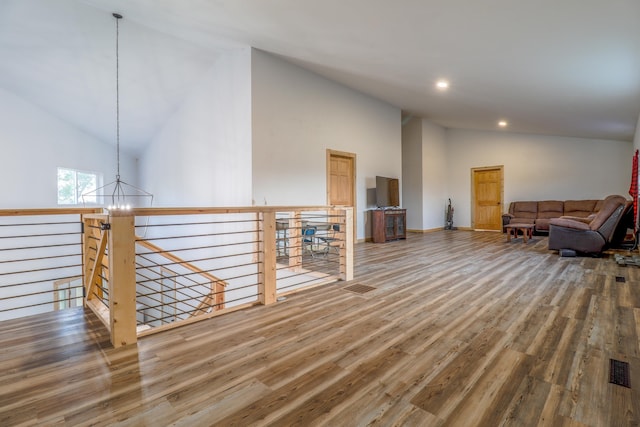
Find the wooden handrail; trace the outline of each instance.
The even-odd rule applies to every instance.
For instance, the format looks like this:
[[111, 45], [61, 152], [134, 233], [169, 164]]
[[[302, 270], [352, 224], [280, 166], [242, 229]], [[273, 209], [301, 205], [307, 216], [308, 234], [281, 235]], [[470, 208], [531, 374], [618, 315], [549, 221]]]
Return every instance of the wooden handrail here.
[[51, 215], [83, 214], [93, 214], [102, 212], [102, 208], [79, 208], [49, 208], [27, 209], [0, 209], [0, 216], [28, 216]]
[[193, 311], [192, 316], [195, 316], [207, 313], [207, 308], [216, 305], [218, 309], [224, 308], [224, 288], [229, 283], [209, 273], [202, 270], [189, 262], [184, 260], [172, 253], [167, 251], [160, 247], [143, 239], [139, 236], [136, 236], [136, 243], [152, 251], [152, 253], [159, 255], [207, 279], [210, 283], [210, 293], [204, 297], [197, 307]]
[[190, 317], [194, 317], [200, 315], [208, 313], [209, 308], [216, 304], [216, 298], [212, 294], [216, 292], [213, 287], [213, 282], [210, 290], [211, 292], [203, 298], [199, 305], [197, 306], [191, 314]]
[[196, 266], [187, 261], [182, 259], [170, 252], [166, 251], [162, 248], [145, 240], [138, 236], [136, 236], [136, 243], [169, 260], [184, 267], [193, 272], [203, 276], [212, 282], [217, 282], [226, 287], [227, 286], [227, 282], [214, 276], [211, 274], [200, 269]]
[[343, 206], [247, 206], [243, 207], [225, 207], [223, 208], [209, 207], [161, 208], [132, 208], [130, 212], [137, 216], [181, 215], [217, 214], [236, 213], [276, 212], [307, 211], [323, 211], [344, 208]]

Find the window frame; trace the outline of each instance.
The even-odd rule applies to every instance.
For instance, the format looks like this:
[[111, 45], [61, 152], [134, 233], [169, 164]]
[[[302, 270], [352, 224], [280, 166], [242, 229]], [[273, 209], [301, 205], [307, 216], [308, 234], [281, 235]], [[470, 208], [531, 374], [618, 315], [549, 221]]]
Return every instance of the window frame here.
[[[84, 205], [82, 198], [82, 194], [86, 193], [87, 191], [81, 193], [78, 184], [78, 175], [81, 174], [94, 176], [96, 185], [94, 189], [89, 191], [94, 191], [99, 190], [102, 186], [103, 176], [102, 172], [85, 170], [59, 166], [56, 171], [56, 198], [58, 206], [73, 206]], [[72, 172], [74, 181], [73, 185], [75, 189], [72, 203], [61, 202], [60, 193], [60, 171]], [[96, 205], [100, 204], [102, 194], [96, 193], [95, 201], [86, 204]]]

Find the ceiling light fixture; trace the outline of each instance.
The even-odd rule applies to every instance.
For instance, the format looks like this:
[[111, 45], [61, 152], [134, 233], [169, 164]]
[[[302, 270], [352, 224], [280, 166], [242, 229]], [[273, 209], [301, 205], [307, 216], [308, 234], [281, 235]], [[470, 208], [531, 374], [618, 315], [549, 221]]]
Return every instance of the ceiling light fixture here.
[[86, 204], [86, 200], [102, 200], [102, 194], [106, 195], [111, 194], [111, 199], [107, 207], [108, 210], [129, 210], [133, 207], [147, 205], [146, 200], [150, 207], [154, 199], [152, 194], [135, 186], [129, 184], [121, 180], [120, 171], [120, 117], [119, 94], [119, 21], [124, 17], [120, 14], [116, 13], [112, 13], [116, 23], [116, 156], [117, 166], [116, 179], [112, 182], [82, 195], [83, 203]]
[[445, 90], [449, 88], [449, 83], [447, 80], [441, 79], [436, 82], [436, 87], [440, 90]]
[[502, 128], [503, 128], [507, 127], [508, 123], [506, 120], [502, 120], [498, 121], [498, 126]]

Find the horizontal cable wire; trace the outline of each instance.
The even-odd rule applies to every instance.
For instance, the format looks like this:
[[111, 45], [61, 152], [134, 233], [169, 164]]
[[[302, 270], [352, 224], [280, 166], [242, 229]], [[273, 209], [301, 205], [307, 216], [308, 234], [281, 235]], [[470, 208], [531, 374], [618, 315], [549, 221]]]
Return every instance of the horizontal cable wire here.
[[82, 255], [80, 252], [76, 254], [59, 255], [43, 257], [32, 258], [14, 259], [10, 260], [0, 261], [0, 264], [3, 264], [17, 262], [24, 262], [31, 261], [46, 260], [63, 258], [68, 257], [77, 257]]
[[42, 249], [58, 247], [62, 247], [75, 246], [81, 245], [81, 243], [77, 242], [74, 243], [57, 244], [49, 245], [27, 246], [23, 247], [11, 248], [4, 248], [0, 249], [0, 251], [12, 251], [21, 250]]
[[20, 286], [42, 283], [50, 282], [61, 281], [78, 277], [78, 274], [76, 274], [72, 276], [66, 276], [55, 278], [47, 278], [49, 279], [40, 280], [25, 282], [9, 284], [4, 284], [0, 285], [0, 288], [6, 288]]
[[54, 270], [61, 269], [78, 267], [82, 267], [84, 265], [82, 264], [74, 264], [70, 265], [66, 265], [53, 267], [43, 267], [43, 268], [27, 270], [19, 271], [12, 272], [0, 273], [0, 276], [5, 276], [9, 275], [22, 274], [38, 272]]
[[222, 236], [242, 234], [252, 233], [256, 233], [256, 230], [247, 230], [245, 231], [230, 232], [216, 233], [209, 233], [188, 235], [174, 236], [146, 238], [137, 240], [138, 241], [146, 240], [150, 242], [159, 240], [178, 239], [192, 238], [201, 237], [207, 237]]
[[[164, 263], [154, 263], [155, 266], [163, 267], [175, 265], [179, 265], [184, 267], [184, 264], [191, 264], [195, 262], [207, 261], [227, 258], [246, 255], [255, 255], [261, 253], [257, 251], [252, 252], [242, 253], [211, 257], [188, 260], [179, 261]], [[225, 268], [232, 268], [237, 267], [234, 265], [232, 266], [228, 266]], [[155, 254], [152, 252], [150, 253], [145, 253], [144, 255]], [[207, 272], [206, 270], [202, 270], [203, 274]], [[143, 257], [144, 254], [139, 254], [137, 255]], [[151, 262], [146, 256], [145, 259]], [[194, 272], [196, 274], [198, 273]]]
[[251, 219], [249, 220], [239, 220], [219, 221], [199, 222], [177, 223], [149, 224], [151, 225], [136, 225], [135, 228], [151, 228], [155, 227], [176, 226], [184, 226], [201, 225], [224, 224], [247, 223], [259, 223], [260, 221], [256, 219]]

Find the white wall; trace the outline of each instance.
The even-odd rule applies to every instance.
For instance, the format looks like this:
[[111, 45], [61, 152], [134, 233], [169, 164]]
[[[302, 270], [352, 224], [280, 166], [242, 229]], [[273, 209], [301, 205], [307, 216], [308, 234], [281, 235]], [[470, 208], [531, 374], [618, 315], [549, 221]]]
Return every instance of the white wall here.
[[402, 161], [403, 199], [404, 203], [403, 207], [407, 208], [407, 226], [408, 230], [422, 231], [443, 228], [445, 220], [445, 212], [447, 201], [447, 173], [448, 167], [446, 133], [444, 128], [424, 119], [414, 118], [402, 128]]
[[407, 209], [407, 229], [412, 230], [423, 230], [423, 154], [422, 131], [422, 119], [418, 118], [412, 118], [402, 128], [402, 207]]
[[423, 183], [423, 220], [422, 230], [430, 230], [436, 228], [440, 228], [444, 226], [446, 205], [448, 201], [447, 190], [447, 173], [449, 166], [449, 160], [447, 154], [447, 149], [446, 132], [444, 128], [426, 120], [422, 120], [422, 157], [423, 169], [422, 173]]
[[202, 79], [195, 84], [189, 97], [152, 140], [142, 155], [140, 164], [141, 182], [144, 189], [154, 193], [154, 206], [245, 206], [251, 203], [252, 154], [251, 149], [251, 99], [250, 48], [227, 52], [221, 56]]
[[326, 149], [333, 149], [357, 154], [357, 211], [355, 215], [357, 223], [357, 238], [362, 239], [371, 232], [367, 217], [367, 188], [375, 188], [375, 176], [401, 177], [401, 124], [400, 109], [336, 83], [261, 51], [253, 50], [252, 61], [253, 199], [256, 205], [326, 205]]
[[535, 200], [598, 199], [614, 193], [627, 195], [631, 170], [632, 144], [628, 142], [531, 135], [497, 132], [474, 131], [453, 129], [446, 132], [448, 148], [448, 186], [455, 209], [454, 221], [460, 226], [467, 227], [471, 226], [471, 186], [470, 169], [476, 167], [504, 165], [504, 183], [505, 211], [511, 201], [524, 200]]
[[[9, 208], [57, 207], [57, 167], [63, 167], [102, 173], [105, 184], [115, 180], [116, 164], [115, 131], [113, 142], [103, 142], [88, 134], [60, 120], [47, 112], [4, 89], [0, 89], [0, 139], [2, 146], [2, 154], [0, 158], [0, 180], [2, 184], [0, 207]], [[136, 159], [121, 150], [120, 166], [122, 179], [132, 185], [137, 185], [137, 176]]]

